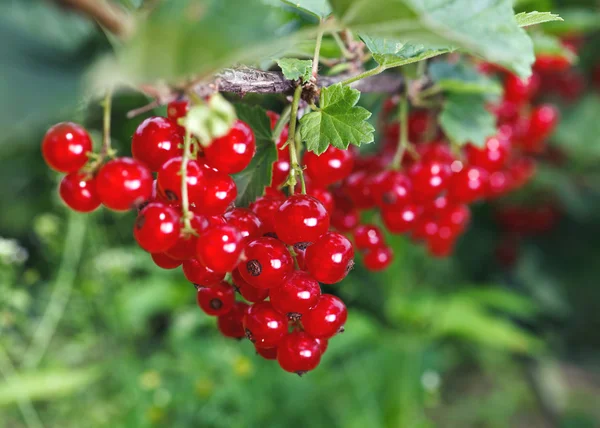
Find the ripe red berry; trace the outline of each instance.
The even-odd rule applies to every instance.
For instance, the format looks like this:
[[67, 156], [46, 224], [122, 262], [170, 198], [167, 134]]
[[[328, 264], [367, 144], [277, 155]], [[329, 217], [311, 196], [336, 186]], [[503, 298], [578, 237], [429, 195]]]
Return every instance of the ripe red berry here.
[[411, 236], [415, 241], [423, 240], [427, 240], [431, 236], [435, 235], [438, 230], [438, 222], [437, 217], [433, 216], [431, 212], [424, 212], [428, 215], [420, 218], [413, 228]]
[[289, 159], [283, 158], [279, 159], [273, 163], [272, 172], [272, 176], [271, 187], [275, 188], [279, 188], [285, 183], [289, 176], [290, 166]]
[[316, 368], [320, 361], [322, 352], [319, 342], [313, 337], [303, 332], [292, 332], [284, 337], [277, 348], [277, 360], [279, 364], [285, 371], [295, 373], [301, 375]]
[[220, 316], [226, 314], [232, 310], [235, 304], [235, 291], [230, 285], [224, 282], [208, 287], [202, 287], [197, 290], [197, 301], [198, 305], [207, 315], [216, 316]]
[[389, 247], [385, 247], [381, 247], [372, 249], [366, 251], [363, 261], [366, 268], [371, 271], [381, 271], [385, 269], [390, 265], [393, 260], [393, 252]]
[[60, 196], [64, 203], [72, 210], [85, 213], [93, 211], [98, 208], [101, 203], [96, 190], [96, 180], [92, 177], [88, 177], [84, 174], [74, 172], [64, 176], [60, 183], [59, 190]]
[[235, 227], [239, 231], [242, 236], [244, 244], [261, 236], [262, 234], [262, 225], [258, 216], [250, 210], [245, 208], [235, 208], [227, 212], [226, 212], [224, 216], [228, 224]]
[[235, 227], [228, 225], [219, 225], [210, 228], [203, 233], [198, 238], [196, 248], [196, 252], [198, 260], [210, 269], [216, 272], [230, 272], [237, 266], [242, 248], [242, 236], [239, 231]]
[[178, 267], [182, 264], [182, 260], [176, 260], [163, 253], [151, 253], [151, 257], [154, 263], [159, 267], [163, 269], [168, 269], [166, 270], [174, 269]]
[[[158, 171], [157, 180], [158, 190], [169, 202], [177, 202], [181, 201], [182, 176], [180, 176], [182, 157], [175, 157], [166, 162]], [[203, 198], [203, 194], [206, 190], [206, 181], [203, 170], [198, 162], [191, 160], [187, 164], [187, 169], [186, 179], [189, 203], [199, 203]]]
[[413, 197], [420, 201], [428, 201], [433, 199], [446, 189], [449, 183], [449, 179], [451, 175], [449, 164], [437, 161], [431, 161], [429, 162], [419, 162], [412, 166], [409, 172], [413, 188]]
[[315, 198], [311, 196], [299, 194], [290, 196], [279, 208], [274, 217], [275, 232], [280, 240], [290, 245], [294, 245], [298, 243], [313, 243], [329, 229], [330, 221], [328, 212], [323, 205]]
[[532, 109], [525, 134], [522, 138], [521, 145], [523, 150], [529, 153], [538, 153], [542, 151], [544, 142], [553, 132], [559, 120], [559, 112], [552, 104], [542, 104]]
[[75, 172], [84, 166], [88, 159], [87, 153], [92, 151], [92, 141], [85, 129], [77, 124], [69, 122], [64, 122], [53, 126], [47, 132], [42, 142], [42, 154], [48, 166], [57, 171], [66, 173]]
[[305, 264], [308, 271], [317, 281], [327, 284], [334, 284], [345, 278], [354, 265], [354, 252], [351, 242], [344, 236], [335, 232], [328, 232], [307, 248], [305, 258]]
[[134, 224], [133, 233], [136, 240], [141, 248], [151, 253], [161, 253], [166, 251], [176, 243], [179, 237], [180, 231], [180, 219], [178, 213], [172, 208], [159, 202], [154, 202], [149, 204], [141, 210]]
[[[454, 235], [462, 233], [466, 228], [469, 222], [471, 217], [471, 213], [468, 205], [455, 205], [451, 206], [441, 215], [440, 224], [440, 229], [443, 225], [447, 225], [451, 230]], [[440, 233], [444, 234], [444, 231], [440, 231]]]
[[117, 158], [107, 163], [101, 168], [96, 177], [96, 188], [99, 198], [106, 207], [118, 211], [126, 211], [148, 200], [152, 194], [153, 178], [149, 169], [138, 161], [131, 158]]
[[447, 195], [453, 202], [460, 203], [471, 203], [482, 198], [486, 195], [488, 190], [489, 176], [488, 172], [482, 168], [473, 166], [465, 166], [460, 171], [453, 173], [450, 182]]
[[337, 182], [343, 180], [351, 174], [354, 165], [353, 156], [350, 150], [342, 150], [330, 145], [325, 152], [320, 155], [316, 155], [315, 153], [308, 151], [304, 154], [303, 162], [306, 167], [306, 173], [315, 185], [320, 187], [324, 187]]
[[536, 56], [536, 60], [534, 64], [534, 70], [541, 72], [560, 72], [565, 71], [571, 67], [571, 62], [568, 57], [560, 54], [539, 54]]
[[294, 263], [292, 257], [284, 243], [276, 239], [267, 237], [262, 237], [250, 242], [245, 248], [243, 257], [238, 268], [243, 279], [251, 285], [258, 288], [270, 288], [280, 286], [284, 280], [294, 270]]
[[371, 191], [371, 187], [369, 186], [371, 178], [366, 171], [359, 171], [353, 173], [345, 180], [344, 185], [345, 191], [347, 195], [358, 209], [363, 209], [363, 210], [372, 208], [375, 204]]
[[228, 134], [212, 141], [209, 146], [205, 147], [204, 151], [206, 163], [211, 166], [222, 172], [230, 174], [236, 173], [241, 171], [247, 167], [255, 153], [255, 139], [251, 128], [244, 122], [237, 120], [233, 125]]
[[428, 237], [426, 242], [429, 253], [433, 256], [443, 258], [450, 256], [453, 251], [457, 235], [456, 231], [452, 230], [452, 227], [445, 225], [439, 225], [436, 233]]
[[252, 303], [263, 301], [269, 296], [269, 289], [261, 288], [257, 288], [247, 283], [241, 276], [238, 268], [232, 271], [232, 277], [233, 283], [237, 289], [244, 299]]
[[275, 309], [293, 319], [298, 319], [316, 305], [321, 294], [321, 290], [318, 282], [307, 273], [302, 271], [296, 271], [289, 275], [281, 286], [271, 289], [269, 294], [271, 303]]
[[284, 200], [283, 198], [267, 196], [264, 196], [257, 199], [249, 205], [249, 208], [257, 215], [261, 222], [263, 233], [275, 233], [274, 220], [274, 214], [278, 211], [279, 207]]
[[470, 144], [466, 146], [466, 156], [470, 165], [477, 166], [492, 172], [501, 170], [507, 162], [510, 156], [510, 149], [511, 149], [509, 140], [501, 136], [497, 136], [488, 138], [484, 147], [480, 149]]
[[167, 117], [176, 123], [180, 118], [184, 118], [187, 114], [189, 110], [189, 102], [186, 100], [180, 100], [176, 101], [173, 101], [168, 104], [167, 109]]
[[383, 207], [391, 205], [394, 206], [401, 206], [405, 205], [410, 201], [412, 189], [412, 185], [411, 180], [401, 172], [388, 170], [375, 175], [371, 180], [370, 186], [373, 198], [378, 206]]
[[489, 178], [488, 192], [486, 196], [489, 198], [496, 198], [501, 196], [505, 194], [509, 191], [512, 186], [511, 176], [505, 171], [498, 171], [491, 174]]
[[266, 348], [276, 347], [287, 333], [288, 329], [288, 321], [286, 316], [275, 310], [270, 302], [259, 302], [250, 306], [246, 312], [243, 319], [243, 323], [246, 335], [257, 347]]
[[206, 189], [204, 192], [199, 192], [194, 202], [195, 208], [195, 212], [205, 215], [218, 215], [223, 214], [234, 201], [237, 196], [237, 187], [232, 177], [227, 174], [219, 172], [205, 167], [204, 172], [204, 177]]
[[306, 333], [316, 338], [329, 339], [339, 332], [343, 331], [343, 327], [347, 319], [347, 309], [343, 302], [336, 296], [329, 294], [323, 294], [320, 298], [316, 306], [303, 316], [302, 320], [302, 324]]
[[504, 90], [505, 88], [504, 96], [505, 100], [511, 101], [518, 105], [522, 105], [528, 102], [532, 98], [534, 97], [540, 85], [540, 77], [535, 73], [528, 78], [521, 78], [513, 74], [509, 73], [504, 82]]
[[323, 188], [315, 187], [310, 186], [307, 190], [307, 195], [311, 196], [317, 199], [324, 206], [326, 210], [330, 215], [334, 210], [334, 201], [332, 193]]
[[[165, 252], [168, 256], [177, 260], [188, 260], [196, 257], [197, 236], [190, 233], [181, 232], [176, 243]], [[210, 222], [206, 217], [194, 214], [190, 222], [194, 230], [199, 234], [201, 234], [211, 226]]]
[[136, 130], [133, 136], [131, 149], [134, 158], [142, 162], [153, 171], [158, 171], [165, 162], [172, 158], [180, 155], [182, 150], [179, 146], [183, 144], [184, 134], [182, 128], [173, 121], [167, 118], [161, 117], [150, 117], [143, 121]]
[[378, 226], [370, 224], [365, 225], [361, 225], [356, 228], [353, 233], [355, 245], [357, 249], [361, 250], [365, 250], [378, 248], [385, 244], [385, 239], [383, 234]]
[[219, 273], [211, 270], [195, 259], [192, 259], [183, 261], [182, 268], [184, 274], [187, 280], [199, 287], [209, 287], [219, 283], [224, 279], [226, 273]]
[[267, 360], [276, 360], [277, 358], [277, 349], [276, 347], [270, 348], [263, 348], [256, 346], [255, 347], [256, 353], [262, 357]]
[[400, 208], [386, 208], [381, 210], [381, 214], [384, 225], [391, 233], [400, 234], [411, 231], [415, 226], [422, 214], [422, 210], [421, 207], [411, 204], [410, 204]]
[[220, 315], [217, 320], [217, 326], [220, 332], [226, 337], [239, 339], [245, 337], [245, 332], [243, 326], [243, 317], [249, 306], [243, 302], [236, 302], [230, 311], [223, 315]]
[[333, 212], [331, 216], [331, 225], [336, 229], [341, 232], [350, 232], [359, 224], [360, 220], [360, 213], [355, 209], [345, 210], [336, 208]]

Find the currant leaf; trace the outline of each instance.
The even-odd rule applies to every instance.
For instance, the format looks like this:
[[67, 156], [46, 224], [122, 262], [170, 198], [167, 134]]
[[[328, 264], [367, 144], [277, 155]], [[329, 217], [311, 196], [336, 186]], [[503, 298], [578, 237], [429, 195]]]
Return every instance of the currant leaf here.
[[190, 131], [193, 136], [197, 137], [200, 143], [204, 146], [209, 145], [212, 140], [223, 136], [228, 133], [236, 118], [236, 112], [232, 105], [220, 94], [214, 94], [206, 104], [199, 105], [192, 107], [183, 121], [183, 125]]
[[275, 61], [281, 69], [284, 76], [289, 80], [296, 80], [301, 79], [304, 83], [310, 80], [311, 76], [312, 68], [312, 60], [303, 60], [292, 58], [282, 58]]
[[444, 48], [440, 49], [432, 49], [428, 48], [424, 45], [413, 44], [403, 42], [395, 38], [379, 37], [372, 37], [366, 34], [360, 34], [360, 38], [364, 41], [367, 47], [372, 54], [374, 59], [381, 65], [387, 68], [396, 67], [420, 61], [440, 55], [451, 51], [451, 49]]
[[515, 17], [517, 24], [522, 27], [539, 24], [547, 22], [558, 21], [564, 21], [559, 15], [548, 12], [542, 12], [534, 11], [532, 12], [524, 12], [516, 14]]
[[429, 67], [428, 72], [430, 77], [436, 84], [440, 88], [445, 91], [459, 93], [472, 93], [500, 95], [502, 92], [502, 87], [495, 81], [482, 74], [477, 72], [474, 67], [465, 62], [451, 63], [443, 61], [433, 62]]
[[250, 106], [240, 103], [235, 105], [235, 109], [239, 119], [248, 124], [254, 132], [256, 145], [256, 152], [251, 162], [247, 168], [233, 176], [236, 183], [238, 195], [236, 201], [237, 206], [246, 206], [257, 198], [263, 195], [265, 188], [271, 185], [272, 177], [272, 165], [277, 159], [277, 150], [275, 144], [272, 139], [272, 134], [270, 126], [270, 121], [264, 109], [258, 106]]
[[308, 150], [318, 154], [325, 152], [330, 144], [341, 149], [347, 149], [350, 143], [357, 146], [373, 142], [374, 138], [374, 127], [366, 120], [372, 115], [369, 111], [362, 107], [356, 105], [360, 97], [361, 92], [339, 83], [321, 90], [319, 111], [312, 112], [300, 118], [300, 135]]
[[479, 147], [483, 147], [487, 138], [493, 135], [497, 132], [495, 117], [486, 108], [486, 96], [479, 94], [472, 94], [450, 93], [446, 98], [442, 111], [439, 117], [439, 123], [447, 137], [455, 144], [460, 145], [471, 143]]
[[313, 15], [319, 18], [323, 19], [331, 14], [331, 7], [328, 1], [329, 0], [282, 0], [282, 2], [288, 5]]

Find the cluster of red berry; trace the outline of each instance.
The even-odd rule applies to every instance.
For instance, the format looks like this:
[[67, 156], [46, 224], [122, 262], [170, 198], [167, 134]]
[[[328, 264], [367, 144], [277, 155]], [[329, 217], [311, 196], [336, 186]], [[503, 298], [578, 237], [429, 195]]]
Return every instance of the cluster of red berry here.
[[[342, 280], [353, 266], [354, 251], [351, 242], [341, 234], [329, 231], [329, 212], [319, 200], [310, 195], [298, 194], [287, 197], [280, 191], [272, 189], [268, 192], [278, 197], [275, 205], [265, 197], [254, 202], [249, 209], [232, 207], [237, 194], [236, 184], [230, 175], [246, 169], [255, 152], [254, 134], [247, 124], [237, 120], [226, 136], [215, 139], [189, 159], [183, 157], [184, 130], [177, 121], [187, 113], [187, 102], [176, 102], [169, 105], [169, 117], [151, 117], [142, 122], [133, 136], [132, 145], [133, 158], [117, 158], [104, 163], [100, 156], [92, 154], [92, 142], [86, 131], [77, 124], [60, 123], [48, 131], [41, 147], [50, 168], [67, 173], [60, 185], [60, 194], [64, 202], [74, 211], [91, 212], [101, 204], [112, 210], [122, 211], [137, 208], [139, 212], [132, 232], [140, 247], [149, 252], [154, 262], [161, 268], [172, 269], [182, 266], [184, 276], [197, 287], [197, 304], [206, 314], [218, 317], [218, 327], [224, 336], [237, 338], [248, 337], [254, 344], [258, 354], [268, 359], [277, 359], [283, 369], [300, 374], [316, 368], [327, 347], [327, 341], [343, 329], [347, 316], [346, 306], [335, 296], [321, 293], [320, 283], [333, 284]], [[236, 300], [235, 290], [252, 305]], [[181, 215], [185, 198], [190, 212]], [[224, 280], [231, 273], [232, 285]]]

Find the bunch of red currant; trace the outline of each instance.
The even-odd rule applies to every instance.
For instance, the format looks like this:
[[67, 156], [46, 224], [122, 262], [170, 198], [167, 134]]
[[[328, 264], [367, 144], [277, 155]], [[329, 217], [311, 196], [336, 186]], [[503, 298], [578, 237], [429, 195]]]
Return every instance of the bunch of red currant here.
[[[237, 120], [226, 135], [215, 139], [188, 159], [183, 156], [185, 131], [176, 121], [187, 114], [187, 102], [176, 102], [169, 105], [169, 117], [152, 117], [142, 122], [133, 136], [132, 145], [133, 158], [117, 158], [104, 163], [105, 154], [93, 155], [91, 138], [81, 126], [70, 123], [58, 124], [49, 130], [43, 141], [42, 150], [48, 165], [58, 171], [67, 173], [60, 185], [60, 194], [64, 202], [74, 211], [91, 212], [101, 204], [118, 211], [139, 209], [132, 233], [140, 247], [149, 252], [154, 262], [163, 269], [182, 267], [185, 277], [197, 287], [197, 304], [206, 314], [218, 317], [218, 328], [226, 337], [241, 338], [246, 336], [254, 343], [257, 353], [267, 359], [276, 359], [284, 370], [301, 374], [316, 368], [327, 347], [328, 340], [343, 329], [347, 316], [346, 306], [334, 295], [322, 294], [319, 282], [331, 285], [342, 280], [353, 267], [354, 248], [345, 236], [329, 231], [330, 221], [329, 212], [319, 200], [307, 194], [285, 195], [274, 188], [269, 191], [276, 203], [262, 197], [246, 209], [232, 206], [237, 194], [236, 184], [230, 175], [246, 169], [255, 152], [254, 134], [246, 123]], [[236, 299], [236, 289], [250, 305]], [[224, 280], [230, 272], [231, 284]]]

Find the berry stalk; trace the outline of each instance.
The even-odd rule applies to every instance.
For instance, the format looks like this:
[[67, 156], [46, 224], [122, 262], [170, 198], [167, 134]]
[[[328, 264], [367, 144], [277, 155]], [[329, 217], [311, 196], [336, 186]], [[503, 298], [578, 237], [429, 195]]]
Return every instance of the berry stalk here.
[[406, 93], [400, 100], [399, 114], [400, 128], [399, 139], [395, 154], [391, 165], [392, 169], [397, 170], [401, 168], [402, 161], [405, 153], [409, 145], [408, 136], [408, 112], [409, 108], [408, 103], [408, 97]]
[[288, 141], [287, 143], [290, 155], [290, 173], [288, 183], [291, 196], [294, 194], [294, 189], [297, 182], [296, 179], [296, 174], [298, 174], [300, 178], [302, 189], [302, 194], [306, 194], [306, 187], [303, 172], [298, 160], [295, 137], [299, 102], [302, 91], [302, 86], [297, 86], [294, 93], [293, 101], [291, 107], [291, 113], [289, 125], [289, 130]]
[[323, 21], [322, 23], [322, 19], [319, 23], [319, 30], [317, 36], [312, 66], [312, 76], [311, 81], [315, 82], [317, 81], [320, 50], [324, 31], [322, 27]]
[[181, 177], [181, 197], [182, 217], [184, 225], [182, 232], [185, 234], [191, 234], [196, 235], [196, 232], [191, 224], [192, 214], [189, 209], [189, 200], [187, 184], [187, 166], [190, 158], [191, 136], [191, 131], [186, 127], [180, 173]]

